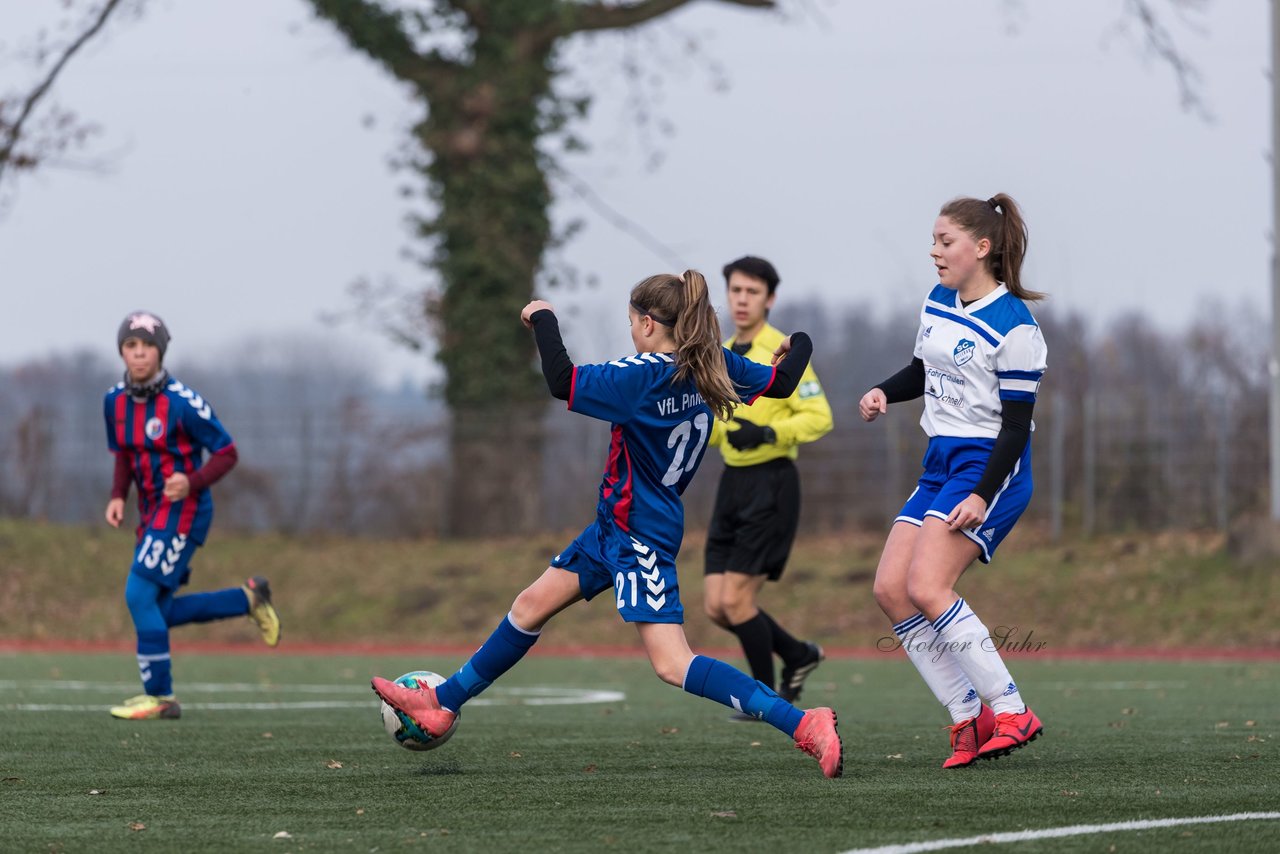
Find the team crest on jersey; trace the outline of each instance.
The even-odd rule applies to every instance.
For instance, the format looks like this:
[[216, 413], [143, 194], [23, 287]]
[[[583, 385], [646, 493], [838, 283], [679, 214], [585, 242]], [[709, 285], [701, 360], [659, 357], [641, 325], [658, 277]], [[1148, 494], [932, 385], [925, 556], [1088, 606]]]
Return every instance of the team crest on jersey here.
[[976, 343], [971, 340], [962, 338], [956, 346], [953, 352], [954, 360], [957, 366], [962, 366], [971, 360], [976, 350]]
[[152, 417], [145, 422], [144, 430], [146, 437], [151, 440], [156, 441], [163, 437], [165, 430], [165, 425], [163, 421], [156, 417]]

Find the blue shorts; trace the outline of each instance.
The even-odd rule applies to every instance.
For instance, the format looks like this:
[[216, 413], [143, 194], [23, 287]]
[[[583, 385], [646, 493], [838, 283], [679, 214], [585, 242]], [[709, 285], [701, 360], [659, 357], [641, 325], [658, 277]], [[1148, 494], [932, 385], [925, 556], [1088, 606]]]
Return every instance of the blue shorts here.
[[658, 547], [648, 545], [623, 532], [605, 533], [593, 522], [566, 548], [552, 559], [551, 566], [577, 573], [584, 598], [589, 600], [606, 589], [613, 588], [618, 612], [627, 623], [683, 623], [683, 608], [679, 598], [675, 558]]
[[190, 573], [190, 560], [200, 545], [183, 534], [147, 529], [143, 534], [135, 553], [130, 572], [169, 590], [176, 590], [188, 581]]
[[[926, 516], [934, 516], [945, 521], [960, 502], [970, 494], [983, 476], [995, 439], [932, 437], [929, 442], [923, 462], [924, 473], [896, 519], [920, 526]], [[966, 529], [961, 532], [980, 547], [979, 559], [984, 563], [989, 563], [997, 548], [1010, 531], [1029, 503], [1033, 489], [1030, 456], [1031, 451], [1029, 442], [1013, 471], [991, 501], [984, 522], [975, 530]]]

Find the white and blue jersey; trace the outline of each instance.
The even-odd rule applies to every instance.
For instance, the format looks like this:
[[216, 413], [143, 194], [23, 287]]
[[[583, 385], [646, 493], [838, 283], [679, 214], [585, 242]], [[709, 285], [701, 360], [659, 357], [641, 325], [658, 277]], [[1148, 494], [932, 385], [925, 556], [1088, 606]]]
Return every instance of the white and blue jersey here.
[[[574, 366], [568, 409], [611, 423], [611, 443], [597, 503], [597, 518], [572, 544], [553, 559], [552, 565], [578, 573], [584, 596], [589, 599], [608, 588], [614, 587], [619, 611], [627, 622], [684, 622], [674, 563], [685, 531], [681, 495], [691, 481], [704, 456], [715, 416], [690, 380], [673, 384], [676, 366], [671, 354], [643, 353], [596, 365]], [[771, 384], [776, 370], [724, 350], [727, 371], [742, 400], [749, 402], [760, 396]]]
[[925, 365], [925, 407], [920, 424], [928, 436], [996, 438], [1001, 427], [1001, 400], [1025, 400], [1033, 402], [1046, 366], [1047, 351], [1041, 330], [1024, 302], [999, 285], [993, 292], [966, 307], [961, 305], [957, 291], [937, 284], [923, 304], [914, 353]]
[[[914, 353], [925, 365], [924, 410], [920, 424], [930, 439], [921, 480], [896, 520], [920, 525], [927, 515], [946, 520], [956, 505], [971, 493], [984, 473], [1001, 426], [1003, 401], [1034, 401], [1047, 364], [1047, 350], [1041, 330], [1025, 304], [1000, 284], [992, 293], [964, 307], [955, 290], [937, 284], [923, 304]], [[980, 559], [987, 563], [1027, 506], [1033, 489], [1029, 444], [988, 507], [986, 518], [980, 528], [963, 532], [980, 547]]]

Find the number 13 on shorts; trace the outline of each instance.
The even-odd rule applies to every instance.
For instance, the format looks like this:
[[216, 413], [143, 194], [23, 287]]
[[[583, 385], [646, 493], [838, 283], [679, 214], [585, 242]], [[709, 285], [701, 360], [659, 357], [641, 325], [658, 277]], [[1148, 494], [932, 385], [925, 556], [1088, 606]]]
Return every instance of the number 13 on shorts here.
[[198, 547], [184, 534], [171, 534], [161, 531], [147, 530], [136, 552], [131, 571], [170, 589], [176, 589], [185, 575], [191, 557]]

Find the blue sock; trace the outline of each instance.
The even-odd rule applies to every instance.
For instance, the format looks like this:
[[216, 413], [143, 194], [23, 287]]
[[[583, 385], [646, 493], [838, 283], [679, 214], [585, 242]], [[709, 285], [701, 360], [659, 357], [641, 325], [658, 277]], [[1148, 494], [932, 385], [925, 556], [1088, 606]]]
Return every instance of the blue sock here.
[[165, 589], [149, 580], [131, 573], [126, 583], [125, 597], [137, 634], [137, 659], [145, 693], [155, 696], [172, 694], [171, 666], [168, 629], [160, 604], [161, 599], [169, 594]]
[[168, 634], [166, 630], [161, 632], [138, 632], [137, 657], [141, 677], [145, 693], [154, 696], [172, 695], [171, 663]]
[[436, 689], [437, 698], [444, 708], [457, 712], [466, 701], [479, 694], [520, 660], [539, 638], [541, 632], [528, 632], [516, 627], [509, 613], [482, 646], [460, 669]]
[[771, 689], [727, 664], [699, 654], [691, 662], [682, 687], [686, 692], [710, 699], [763, 720], [792, 737], [805, 713], [783, 700]]
[[160, 604], [168, 626], [172, 627], [189, 623], [197, 623], [224, 619], [247, 614], [249, 610], [248, 599], [242, 588], [236, 587], [216, 591], [188, 594], [180, 597], [166, 596]]

